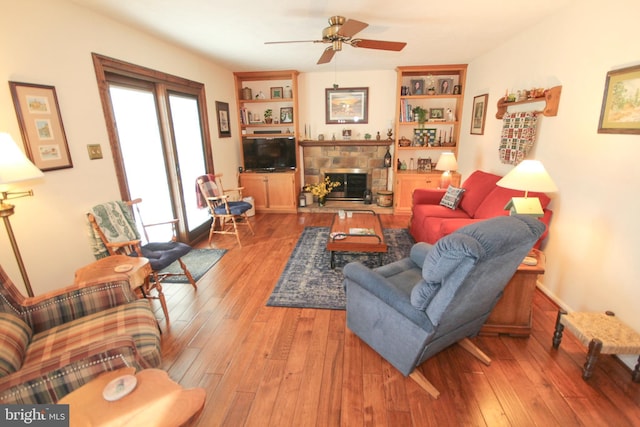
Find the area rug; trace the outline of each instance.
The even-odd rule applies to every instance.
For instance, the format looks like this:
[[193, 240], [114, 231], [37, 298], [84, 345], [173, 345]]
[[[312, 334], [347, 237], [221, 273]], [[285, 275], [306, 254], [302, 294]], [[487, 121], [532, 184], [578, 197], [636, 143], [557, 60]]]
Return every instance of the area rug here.
[[[378, 256], [373, 254], [335, 252], [336, 267], [333, 271], [330, 267], [330, 253], [325, 249], [329, 235], [329, 227], [306, 227], [298, 241], [280, 278], [275, 287], [273, 292], [268, 301], [266, 306], [331, 309], [344, 310], [346, 306], [346, 297], [343, 287], [343, 280], [342, 267], [352, 261], [359, 261], [371, 268], [378, 266]], [[411, 246], [415, 243], [407, 229], [383, 229], [389, 252], [383, 255], [383, 264], [398, 260], [408, 256]]]
[[[196, 282], [212, 267], [220, 260], [227, 250], [225, 249], [192, 249], [188, 254], [182, 257], [182, 258], [190, 272]], [[186, 276], [182, 275], [182, 269], [177, 260], [161, 272], [179, 274], [181, 275], [167, 277], [162, 283], [188, 283]]]

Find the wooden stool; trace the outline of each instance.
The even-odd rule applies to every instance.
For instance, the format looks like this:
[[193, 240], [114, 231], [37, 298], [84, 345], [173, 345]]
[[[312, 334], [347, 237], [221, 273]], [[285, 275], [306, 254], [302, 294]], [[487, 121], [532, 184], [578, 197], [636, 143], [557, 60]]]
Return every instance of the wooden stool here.
[[[582, 378], [586, 380], [591, 377], [597, 359], [600, 354], [640, 354], [640, 334], [635, 331], [617, 319], [613, 312], [599, 313], [578, 312], [568, 313], [563, 310], [559, 310], [557, 317], [553, 342], [553, 347], [557, 349], [560, 344], [565, 326], [577, 337], [582, 344], [588, 347], [588, 353], [586, 362], [584, 366]], [[632, 380], [640, 383], [640, 356], [632, 374]]]

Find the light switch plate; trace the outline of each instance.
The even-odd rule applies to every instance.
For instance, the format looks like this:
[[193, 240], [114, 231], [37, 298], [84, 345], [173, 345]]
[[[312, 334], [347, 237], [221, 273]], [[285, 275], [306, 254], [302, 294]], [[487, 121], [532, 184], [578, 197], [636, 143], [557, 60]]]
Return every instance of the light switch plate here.
[[98, 159], [102, 159], [103, 157], [100, 144], [88, 144], [87, 147], [88, 152], [90, 160]]

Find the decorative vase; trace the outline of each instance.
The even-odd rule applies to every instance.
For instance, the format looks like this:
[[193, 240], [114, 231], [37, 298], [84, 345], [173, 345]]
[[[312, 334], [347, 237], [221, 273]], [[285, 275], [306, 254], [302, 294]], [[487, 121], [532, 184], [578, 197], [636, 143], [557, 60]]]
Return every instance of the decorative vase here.
[[319, 207], [324, 207], [326, 203], [326, 195], [324, 196], [318, 196], [318, 203]]

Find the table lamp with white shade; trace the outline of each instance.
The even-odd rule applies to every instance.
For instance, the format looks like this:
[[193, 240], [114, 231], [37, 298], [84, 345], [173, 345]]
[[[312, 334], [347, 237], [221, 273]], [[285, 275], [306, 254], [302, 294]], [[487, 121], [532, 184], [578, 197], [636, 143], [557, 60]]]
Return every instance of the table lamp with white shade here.
[[9, 184], [40, 178], [44, 176], [41, 170], [36, 167], [24, 154], [18, 147], [10, 135], [6, 133], [0, 133], [0, 216], [3, 219], [16, 260], [22, 276], [27, 292], [30, 297], [34, 296], [28, 277], [9, 219], [10, 216], [14, 214], [14, 205], [6, 203], [5, 200], [34, 195], [32, 190], [20, 191], [8, 191]]
[[439, 170], [444, 171], [441, 176], [440, 181], [440, 188], [447, 189], [451, 182], [451, 171], [455, 171], [458, 166], [454, 153], [450, 152], [445, 152], [441, 154], [441, 155], [436, 165], [436, 169]]
[[524, 191], [524, 197], [513, 197], [504, 208], [514, 214], [522, 214], [540, 217], [544, 216], [544, 212], [540, 203], [538, 197], [528, 197], [528, 191], [543, 193], [556, 192], [558, 189], [540, 161], [534, 160], [523, 160], [512, 170], [497, 182], [496, 185], [505, 188]]

